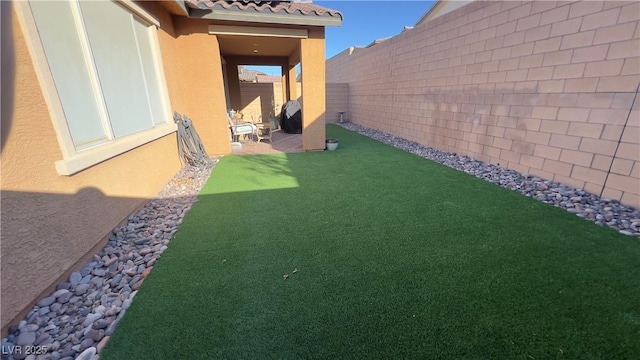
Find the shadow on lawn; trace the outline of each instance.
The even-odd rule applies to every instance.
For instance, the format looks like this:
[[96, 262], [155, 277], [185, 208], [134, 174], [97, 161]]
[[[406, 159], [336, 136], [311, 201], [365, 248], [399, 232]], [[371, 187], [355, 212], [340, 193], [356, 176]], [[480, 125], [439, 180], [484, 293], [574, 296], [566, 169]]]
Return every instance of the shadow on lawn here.
[[237, 155], [231, 155], [239, 157], [238, 161], [235, 163], [243, 169], [264, 176], [272, 176], [276, 175], [280, 176], [295, 177], [295, 176], [292, 170], [288, 165], [288, 159], [286, 154], [281, 154], [280, 156], [276, 155], [245, 155], [241, 156]]

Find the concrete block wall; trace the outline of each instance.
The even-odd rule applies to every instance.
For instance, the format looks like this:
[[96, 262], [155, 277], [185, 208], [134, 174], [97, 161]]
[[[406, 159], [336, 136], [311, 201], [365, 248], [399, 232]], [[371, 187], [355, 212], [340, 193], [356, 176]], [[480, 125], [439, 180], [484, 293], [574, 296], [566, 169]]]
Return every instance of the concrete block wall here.
[[[266, 120], [273, 114], [278, 115], [284, 102], [281, 82], [269, 83], [243, 83], [240, 84], [242, 111], [245, 120], [254, 122], [258, 122], [260, 116]], [[348, 111], [348, 107], [349, 85], [345, 83], [327, 83], [326, 88], [326, 123], [338, 122], [340, 111]], [[297, 83], [297, 89], [298, 101], [301, 101], [301, 83]]]
[[[278, 115], [284, 102], [281, 82], [269, 83], [256, 83], [242, 82], [240, 85], [241, 100], [242, 108], [241, 110], [244, 115], [245, 120], [257, 123], [261, 116], [265, 121], [271, 116]], [[297, 87], [296, 92], [298, 101], [300, 101], [301, 88], [301, 84], [297, 82]]]
[[349, 84], [345, 83], [326, 83], [326, 114], [325, 118], [327, 123], [334, 123], [339, 121], [341, 111], [347, 112], [344, 116], [347, 120], [349, 116], [348, 112], [349, 106]]
[[640, 108], [637, 94], [640, 81], [640, 2], [566, 1], [487, 2], [477, 1], [369, 48], [348, 49], [327, 61], [327, 82], [349, 82], [349, 111], [351, 121], [443, 150], [468, 155], [481, 160], [562, 183], [640, 208]]
[[276, 114], [276, 110], [282, 105], [282, 91], [276, 92], [273, 83], [240, 83], [240, 88], [242, 109], [241, 110], [246, 121], [258, 122], [261, 116], [264, 120], [268, 120], [268, 117]]

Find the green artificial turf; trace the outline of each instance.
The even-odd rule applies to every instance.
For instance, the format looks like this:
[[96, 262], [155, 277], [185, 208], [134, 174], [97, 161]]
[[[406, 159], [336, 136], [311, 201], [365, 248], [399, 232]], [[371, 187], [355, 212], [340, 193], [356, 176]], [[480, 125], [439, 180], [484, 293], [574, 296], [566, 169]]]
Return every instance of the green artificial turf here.
[[561, 210], [335, 126], [328, 126], [327, 136], [340, 138], [338, 151], [254, 156], [229, 156], [222, 158], [167, 250], [147, 280], [103, 352], [101, 359], [324, 359], [347, 358], [500, 359], [630, 359], [640, 355], [640, 242]]

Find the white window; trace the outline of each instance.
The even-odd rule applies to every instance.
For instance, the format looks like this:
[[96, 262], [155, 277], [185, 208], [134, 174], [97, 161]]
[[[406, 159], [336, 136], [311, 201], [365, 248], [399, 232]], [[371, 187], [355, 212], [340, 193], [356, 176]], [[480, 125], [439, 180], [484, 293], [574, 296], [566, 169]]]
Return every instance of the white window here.
[[157, 49], [157, 29], [152, 18], [134, 4], [128, 2], [67, 0], [63, 1], [29, 1], [29, 7], [54, 88], [55, 97], [62, 111], [52, 116], [64, 119], [54, 119], [65, 157], [55, 164], [59, 173], [69, 175], [102, 161], [174, 131], [176, 126], [172, 122], [162, 66]]

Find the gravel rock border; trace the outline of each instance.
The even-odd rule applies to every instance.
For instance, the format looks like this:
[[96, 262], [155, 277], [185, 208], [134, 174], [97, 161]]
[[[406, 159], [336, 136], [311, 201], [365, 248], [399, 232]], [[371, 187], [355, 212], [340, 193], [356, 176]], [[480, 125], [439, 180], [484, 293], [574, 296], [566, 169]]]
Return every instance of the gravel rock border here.
[[217, 161], [213, 158], [210, 166], [198, 168], [187, 166], [178, 172], [160, 192], [157, 198], [151, 200], [136, 213], [130, 216], [126, 225], [114, 229], [106, 246], [82, 270], [72, 273], [68, 281], [58, 284], [54, 292], [39, 301], [19, 324], [10, 327], [8, 336], [2, 339], [0, 355], [3, 360], [71, 360], [75, 359], [90, 360], [99, 359], [99, 354], [128, 308], [144, 280], [167, 247], [169, 242], [207, 180]]
[[601, 226], [608, 226], [623, 234], [640, 238], [640, 212], [634, 208], [623, 205], [617, 200], [604, 199], [580, 189], [575, 189], [565, 185], [538, 177], [508, 169], [480, 161], [467, 156], [447, 152], [424, 146], [416, 142], [412, 141], [353, 123], [344, 123], [339, 125], [344, 128], [422, 157], [464, 172], [487, 181], [536, 199], [575, 214], [580, 217], [591, 221]]

